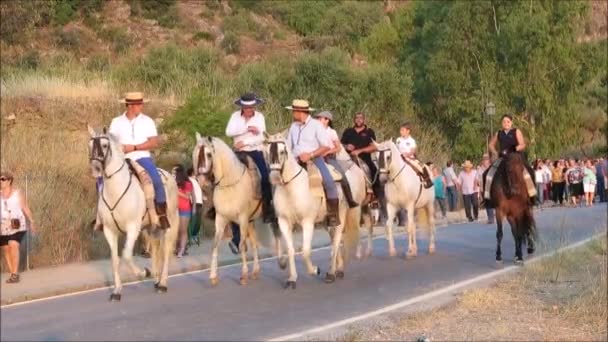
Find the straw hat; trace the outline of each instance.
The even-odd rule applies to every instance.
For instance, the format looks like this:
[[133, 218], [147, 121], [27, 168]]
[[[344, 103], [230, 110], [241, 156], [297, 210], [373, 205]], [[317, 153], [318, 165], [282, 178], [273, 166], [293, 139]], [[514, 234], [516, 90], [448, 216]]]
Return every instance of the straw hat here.
[[315, 110], [314, 108], [310, 108], [309, 105], [309, 101], [300, 99], [296, 99], [292, 101], [292, 105], [290, 106], [285, 107], [286, 109], [294, 111], [294, 110], [306, 112], [310, 112]]
[[331, 121], [333, 121], [333, 116], [331, 112], [327, 111], [323, 111], [314, 115], [315, 118], [325, 118]]
[[149, 100], [145, 99], [144, 100], [144, 96], [143, 92], [127, 92], [125, 95], [124, 99], [119, 100], [120, 103], [129, 104], [140, 104], [149, 102]]
[[462, 165], [462, 167], [466, 169], [467, 168], [473, 168], [473, 165], [470, 160], [466, 160]]
[[238, 99], [234, 101], [234, 104], [242, 107], [245, 106], [254, 106], [263, 103], [263, 100], [258, 98], [257, 97], [254, 93], [245, 93]]

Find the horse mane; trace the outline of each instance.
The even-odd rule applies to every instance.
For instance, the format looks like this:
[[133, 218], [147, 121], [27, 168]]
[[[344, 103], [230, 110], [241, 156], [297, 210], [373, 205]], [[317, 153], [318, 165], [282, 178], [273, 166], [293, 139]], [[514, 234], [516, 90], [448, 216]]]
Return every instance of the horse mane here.
[[523, 160], [520, 154], [516, 153], [511, 153], [506, 156], [504, 161], [505, 167], [504, 169], [506, 182], [505, 186], [508, 186], [513, 189], [517, 189], [519, 193], [521, 189], [527, 197], [527, 191], [525, 183], [523, 178], [524, 164]]
[[[229, 180], [229, 182], [235, 181], [241, 175], [236, 171], [245, 166], [240, 161], [232, 149], [222, 140], [216, 137], [211, 137], [211, 144], [214, 150], [214, 165], [217, 165], [217, 174], [215, 174], [216, 179], [224, 178]], [[232, 176], [235, 178], [232, 179], [228, 176]]]

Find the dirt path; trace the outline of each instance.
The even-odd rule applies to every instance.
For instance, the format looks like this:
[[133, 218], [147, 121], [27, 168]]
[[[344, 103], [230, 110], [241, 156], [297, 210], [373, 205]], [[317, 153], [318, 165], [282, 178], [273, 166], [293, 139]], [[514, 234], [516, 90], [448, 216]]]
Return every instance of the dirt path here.
[[527, 341], [538, 340], [559, 341], [604, 341], [608, 340], [607, 270], [608, 262], [606, 240], [605, 236], [573, 251], [560, 254], [533, 265], [518, 274], [498, 280], [490, 287], [469, 290], [459, 295], [456, 301], [443, 307], [410, 315], [404, 313], [388, 315], [381, 319], [382, 323], [363, 327], [351, 328], [337, 340], [344, 341], [405, 340], [431, 341], [460, 340], [514, 340]]

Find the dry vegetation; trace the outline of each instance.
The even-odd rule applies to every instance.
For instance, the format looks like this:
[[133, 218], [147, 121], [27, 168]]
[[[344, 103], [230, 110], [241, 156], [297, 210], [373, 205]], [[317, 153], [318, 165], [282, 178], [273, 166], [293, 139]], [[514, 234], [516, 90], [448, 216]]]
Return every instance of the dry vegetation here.
[[578, 249], [560, 254], [528, 266], [521, 272], [511, 277], [499, 280], [493, 287], [468, 290], [461, 294], [456, 302], [445, 307], [411, 315], [394, 314], [385, 318], [382, 325], [351, 330], [337, 340], [344, 341], [417, 340], [423, 336], [432, 341], [453, 341], [474, 340], [497, 341], [508, 340], [531, 341], [541, 340], [550, 341], [608, 341], [607, 323], [608, 319], [607, 284], [608, 253], [606, 235]]

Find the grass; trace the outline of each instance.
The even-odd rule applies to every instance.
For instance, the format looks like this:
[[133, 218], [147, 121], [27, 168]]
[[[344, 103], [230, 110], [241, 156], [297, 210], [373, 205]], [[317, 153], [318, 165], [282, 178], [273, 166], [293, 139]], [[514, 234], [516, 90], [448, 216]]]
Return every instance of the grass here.
[[608, 319], [607, 278], [608, 256], [606, 235], [576, 249], [563, 252], [528, 266], [521, 272], [508, 278], [499, 279], [494, 286], [464, 291], [455, 302], [444, 307], [410, 315], [394, 314], [382, 319], [382, 324], [366, 328], [356, 327], [335, 340], [340, 341], [395, 340], [416, 340], [422, 335], [432, 340], [608, 340], [607, 323]]

